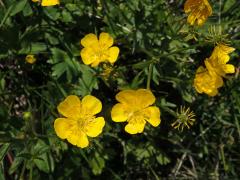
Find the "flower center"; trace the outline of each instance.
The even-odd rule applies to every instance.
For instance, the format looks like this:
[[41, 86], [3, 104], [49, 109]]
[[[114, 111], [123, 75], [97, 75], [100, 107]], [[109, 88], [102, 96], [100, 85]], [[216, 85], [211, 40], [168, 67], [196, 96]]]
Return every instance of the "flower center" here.
[[140, 111], [133, 111], [135, 112], [131, 112], [128, 117], [128, 122], [130, 123], [137, 124], [141, 124], [145, 123], [145, 119], [147, 118], [145, 114], [146, 113], [144, 113]]
[[87, 128], [95, 118], [94, 116], [90, 115], [86, 115], [82, 117], [77, 120], [77, 126], [79, 131], [81, 131], [85, 132]]

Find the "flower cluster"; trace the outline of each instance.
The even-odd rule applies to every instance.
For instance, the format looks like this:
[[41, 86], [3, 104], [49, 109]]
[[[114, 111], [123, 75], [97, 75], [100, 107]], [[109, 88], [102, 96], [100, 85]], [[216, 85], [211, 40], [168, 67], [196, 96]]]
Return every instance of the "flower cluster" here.
[[[77, 146], [83, 148], [88, 146], [89, 142], [87, 136], [92, 137], [96, 137], [101, 133], [105, 123], [104, 117], [96, 117], [95, 115], [101, 111], [102, 107], [101, 101], [95, 97], [90, 95], [85, 96], [81, 102], [78, 97], [74, 95], [70, 95], [62, 102], [61, 102], [57, 108], [60, 114], [61, 114], [65, 117], [55, 119], [54, 128], [57, 135], [59, 137], [62, 139], [67, 139], [69, 143]], [[120, 92], [116, 95], [116, 99], [120, 102], [113, 107], [111, 113], [112, 120], [116, 122], [122, 122], [127, 121], [128, 123], [125, 128], [125, 131], [131, 134], [142, 133], [144, 129], [146, 122], [149, 122], [152, 126], [157, 127], [160, 123], [160, 112], [159, 108], [155, 106], [150, 106], [155, 102], [155, 98], [150, 90], [142, 89], [137, 90], [125, 90]]]
[[202, 66], [200, 66], [197, 70], [194, 81], [194, 86], [198, 93], [205, 93], [209, 95], [209, 96], [213, 96], [217, 95], [218, 91], [218, 87], [219, 88], [223, 86], [223, 79], [222, 79], [226, 74], [235, 72], [235, 69], [233, 65], [227, 63], [230, 59], [229, 55], [227, 55], [235, 50], [235, 49], [226, 45], [222, 44], [218, 44], [214, 49], [211, 56], [204, 61], [206, 68]]
[[[64, 116], [56, 119], [54, 123], [54, 128], [57, 135], [62, 139], [67, 139], [68, 142], [79, 147], [83, 148], [89, 145], [88, 137], [96, 137], [101, 134], [105, 125], [104, 117], [96, 117], [96, 114], [100, 113], [102, 108], [102, 104], [100, 100], [93, 96], [89, 95], [85, 96], [81, 101], [76, 95], [69, 95], [64, 101], [60, 103], [57, 109]], [[148, 123], [155, 127], [159, 126], [161, 121], [160, 116], [160, 111], [158, 107], [154, 105], [156, 99], [152, 92], [148, 89], [140, 89], [134, 90], [130, 89], [121, 91], [116, 95], [116, 100], [119, 102], [113, 106], [111, 112], [111, 117], [114, 122], [128, 122], [125, 126], [125, 131], [130, 134], [134, 134], [143, 133], [146, 124]], [[197, 70], [194, 81], [194, 86], [198, 93], [205, 93], [211, 96], [215, 96], [218, 92], [218, 88], [223, 87], [223, 78], [229, 73], [234, 73], [235, 69], [233, 65], [227, 63], [230, 59], [229, 54], [235, 49], [224, 44], [220, 43], [214, 48], [211, 56], [204, 61], [205, 66], [200, 66]], [[99, 39], [95, 34], [89, 33], [81, 39], [81, 44], [83, 48], [80, 53], [83, 63], [90, 66], [95, 67], [102, 63], [104, 71], [101, 75], [108, 77], [112, 72], [114, 68], [113, 65], [117, 60], [119, 53], [119, 49], [117, 46], [113, 46], [114, 42], [113, 38], [107, 33], [103, 32], [99, 35]], [[185, 13], [189, 14], [187, 21], [192, 25], [196, 25], [202, 26], [207, 19], [212, 13], [212, 8], [207, 0], [188, 0], [185, 2], [184, 9]], [[195, 121], [195, 114], [188, 108], [182, 107], [176, 114], [177, 120], [172, 125], [173, 128], [183, 130], [184, 127], [190, 128]], [[48, 4], [42, 4], [42, 6], [53, 5], [60, 3], [57, 1], [48, 1]], [[110, 67], [106, 65], [110, 63]]]

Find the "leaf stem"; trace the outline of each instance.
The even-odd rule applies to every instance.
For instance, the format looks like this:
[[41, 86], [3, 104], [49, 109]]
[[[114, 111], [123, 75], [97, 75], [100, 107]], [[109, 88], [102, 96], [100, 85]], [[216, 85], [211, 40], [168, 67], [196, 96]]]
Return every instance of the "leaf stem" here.
[[150, 90], [150, 85], [152, 77], [153, 68], [153, 64], [151, 63], [149, 66], [149, 68], [147, 80], [147, 89]]

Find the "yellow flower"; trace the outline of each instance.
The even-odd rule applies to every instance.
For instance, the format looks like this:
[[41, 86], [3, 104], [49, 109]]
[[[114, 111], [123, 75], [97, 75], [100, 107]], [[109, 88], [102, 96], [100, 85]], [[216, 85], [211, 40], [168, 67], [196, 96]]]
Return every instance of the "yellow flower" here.
[[60, 114], [64, 116], [63, 118], [57, 118], [54, 123], [54, 128], [57, 135], [59, 137], [62, 139], [67, 139], [69, 143], [77, 146], [83, 148], [88, 146], [89, 142], [87, 136], [92, 137], [96, 137], [101, 133], [103, 128], [105, 124], [105, 121], [103, 117], [95, 117], [95, 115], [101, 111], [102, 107], [101, 101], [95, 97], [90, 95], [85, 96], [81, 102], [78, 97], [74, 95], [69, 95], [64, 101], [59, 104], [57, 108]]
[[204, 23], [207, 19], [212, 13], [212, 9], [210, 4], [209, 4], [208, 0], [187, 0], [184, 5], [184, 10], [186, 14], [189, 14], [187, 20], [189, 24], [194, 25], [195, 23], [200, 26], [204, 24]]
[[113, 44], [113, 39], [108, 33], [102, 32], [99, 37], [99, 41], [97, 37], [97, 36], [91, 33], [85, 36], [81, 41], [81, 43], [84, 48], [82, 49], [80, 54], [82, 58], [84, 64], [89, 65], [91, 64], [92, 67], [94, 67], [98, 66], [99, 63], [104, 62], [109, 62], [112, 64], [116, 61], [119, 53], [119, 48], [115, 46], [111, 47]]
[[26, 62], [32, 64], [34, 64], [36, 61], [36, 57], [35, 59], [34, 55], [27, 55], [25, 58]]
[[150, 106], [155, 102], [155, 98], [151, 91], [146, 89], [139, 89], [137, 90], [124, 90], [120, 92], [116, 95], [116, 99], [119, 103], [115, 105], [112, 109], [111, 114], [112, 120], [116, 122], [123, 122], [127, 121], [128, 123], [125, 127], [125, 131], [131, 134], [133, 134], [142, 133], [144, 129], [146, 122], [149, 122], [152, 126], [157, 127], [160, 123], [161, 122], [160, 117], [160, 112], [159, 108], [155, 106]]
[[230, 56], [228, 54], [234, 51], [235, 49], [231, 47], [227, 46], [223, 44], [218, 44], [214, 49], [212, 54], [210, 58], [207, 60], [212, 66], [217, 74], [224, 77], [226, 73], [234, 73], [235, 71], [235, 67], [232, 65], [226, 63], [230, 60]]
[[216, 74], [212, 66], [206, 60], [205, 63], [206, 67], [207, 65], [207, 69], [202, 66], [200, 66], [197, 70], [194, 81], [194, 86], [198, 93], [205, 93], [209, 95], [209, 96], [213, 96], [217, 95], [218, 91], [218, 87], [219, 89], [222, 85], [223, 87], [223, 81], [221, 77]]
[[[41, 0], [41, 7], [42, 6], [52, 6], [60, 4], [60, 1], [58, 0]], [[32, 0], [32, 2], [39, 2], [40, 0]]]

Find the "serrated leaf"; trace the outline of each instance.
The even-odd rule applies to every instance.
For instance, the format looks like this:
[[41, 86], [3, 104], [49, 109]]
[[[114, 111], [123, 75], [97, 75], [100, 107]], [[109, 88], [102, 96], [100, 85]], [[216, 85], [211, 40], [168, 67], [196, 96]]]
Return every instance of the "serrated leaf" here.
[[161, 165], [165, 165], [169, 163], [170, 163], [170, 159], [166, 156], [163, 154], [161, 154], [156, 157], [156, 158], [159, 164]]
[[95, 153], [95, 156], [91, 159], [90, 159], [89, 163], [92, 169], [92, 171], [94, 175], [98, 175], [101, 174], [102, 171], [105, 166], [105, 160], [101, 157], [100, 157], [98, 153]]
[[64, 62], [60, 62], [62, 63], [55, 64], [52, 68], [52, 72], [53, 70], [52, 75], [53, 76], [57, 78], [57, 80], [60, 76], [64, 75], [63, 74], [67, 69], [66, 63]]

